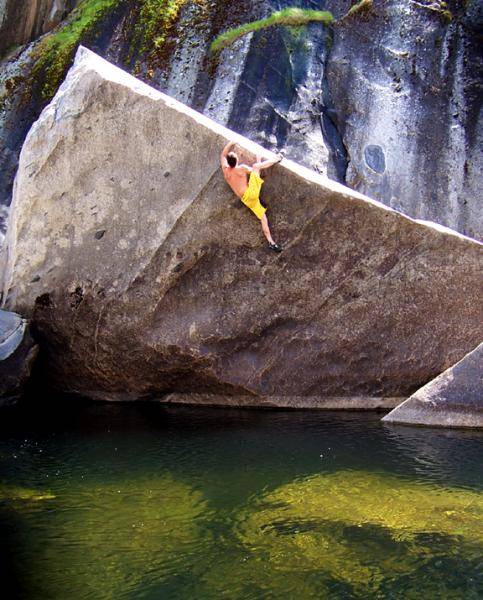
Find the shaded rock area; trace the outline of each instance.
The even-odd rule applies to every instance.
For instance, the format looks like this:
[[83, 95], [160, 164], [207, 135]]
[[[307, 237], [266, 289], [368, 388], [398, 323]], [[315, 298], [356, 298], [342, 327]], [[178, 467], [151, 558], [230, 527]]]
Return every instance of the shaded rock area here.
[[456, 364], [445, 371], [418, 391], [382, 419], [386, 422], [393, 423], [449, 427], [474, 427], [483, 428], [483, 342]]
[[33, 340], [29, 331], [29, 326], [26, 320], [16, 313], [0, 310], [0, 407], [13, 404], [21, 397], [26, 383], [29, 379], [32, 368], [38, 353], [38, 347]]
[[[467, 353], [482, 339], [483, 306], [480, 282], [483, 245], [441, 226], [422, 224], [288, 160], [266, 172], [262, 195], [276, 236], [285, 247], [278, 255], [268, 251], [257, 219], [229, 190], [218, 165], [221, 147], [236, 134], [150, 87], [81, 46], [74, 66], [54, 99], [33, 126], [22, 149], [7, 237], [0, 261], [3, 266], [3, 304], [34, 319], [43, 347], [50, 383], [61, 390], [109, 400], [124, 400], [190, 393], [224, 396], [228, 405], [233, 397], [305, 398], [308, 406], [323, 398], [373, 398], [386, 399], [406, 397]], [[249, 158], [264, 150], [239, 135], [238, 142]]]
[[14, 46], [23, 44], [31, 41], [54, 28], [79, 2], [78, 0], [0, 0], [0, 57]]
[[411, 216], [441, 223], [476, 238], [483, 238], [483, 208], [481, 200], [483, 161], [483, 121], [481, 114], [483, 75], [483, 57], [481, 50], [483, 27], [483, 4], [479, 2], [459, 2], [391, 0], [374, 0], [372, 8], [342, 20], [335, 29], [334, 42], [327, 66], [327, 78], [336, 107], [336, 121], [350, 160], [346, 176], [347, 185]]
[[[84, 16], [93, 0], [84, 2], [53, 32], [16, 52], [0, 66], [0, 205], [9, 205], [19, 152], [28, 130], [50, 99], [69, 66], [79, 42], [158, 89], [270, 149], [286, 148], [288, 157], [414, 217], [433, 220], [477, 238], [483, 238], [483, 215], [480, 201], [482, 154], [481, 86], [483, 67], [480, 44], [483, 22], [481, 3], [449, 0], [445, 9], [441, 1], [374, 0], [370, 9], [341, 20], [332, 30], [317, 24], [295, 29], [276, 27], [248, 35], [215, 57], [210, 52], [210, 43], [222, 31], [294, 4], [292, 0], [208, 1], [179, 1], [180, 11], [171, 23], [144, 22], [147, 0], [103, 0], [93, 18]], [[339, 20], [351, 6], [351, 0], [305, 0], [296, 4], [304, 8], [330, 10]], [[42, 45], [47, 39], [60, 46], [48, 59], [49, 68], [37, 68], [46, 55]], [[71, 20], [76, 34], [68, 44], [54, 36], [65, 33]], [[0, 210], [0, 232], [4, 220]]]

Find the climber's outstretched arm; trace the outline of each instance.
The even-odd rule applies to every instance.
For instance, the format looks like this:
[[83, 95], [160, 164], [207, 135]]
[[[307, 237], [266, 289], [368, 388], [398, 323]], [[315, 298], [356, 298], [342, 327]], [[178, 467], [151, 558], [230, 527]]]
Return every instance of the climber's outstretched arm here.
[[259, 170], [265, 169], [278, 163], [283, 159], [283, 155], [279, 154], [277, 159], [261, 161], [257, 161], [257, 162], [253, 164], [253, 168]]

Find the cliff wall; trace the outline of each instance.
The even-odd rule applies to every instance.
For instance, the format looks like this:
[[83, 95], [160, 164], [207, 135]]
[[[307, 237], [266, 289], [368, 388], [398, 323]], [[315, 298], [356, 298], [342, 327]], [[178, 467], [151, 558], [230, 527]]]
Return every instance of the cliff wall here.
[[33, 40], [57, 26], [80, 0], [0, 0], [0, 58], [8, 50], [14, 46], [24, 44]]

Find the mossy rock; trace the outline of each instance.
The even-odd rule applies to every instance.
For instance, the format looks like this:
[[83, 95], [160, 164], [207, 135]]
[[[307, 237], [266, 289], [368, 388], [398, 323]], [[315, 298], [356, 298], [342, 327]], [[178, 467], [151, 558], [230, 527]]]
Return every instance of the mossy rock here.
[[[257, 500], [241, 513], [237, 530], [240, 541], [247, 549], [255, 549], [245, 569], [256, 574], [256, 565], [261, 553], [269, 567], [265, 572], [293, 574], [315, 572], [325, 575], [327, 581], [340, 580], [359, 593], [376, 593], [385, 579], [400, 576], [415, 560], [423, 562], [432, 553], [427, 547], [428, 536], [449, 539], [463, 547], [469, 560], [476, 560], [483, 533], [483, 497], [475, 491], [430, 485], [389, 474], [357, 471], [340, 471], [335, 473], [319, 474], [286, 484]], [[278, 590], [281, 580], [272, 577], [268, 588]], [[301, 578], [300, 585], [305, 586], [309, 583]], [[368, 553], [368, 542], [372, 547]]]
[[41, 94], [43, 98], [49, 100], [53, 97], [72, 62], [74, 54], [80, 42], [85, 40], [94, 33], [97, 26], [103, 18], [125, 0], [83, 0], [70, 14], [66, 22], [61, 25], [51, 33], [42, 38], [36, 46], [32, 54], [35, 63], [31, 72], [31, 78], [41, 84]]

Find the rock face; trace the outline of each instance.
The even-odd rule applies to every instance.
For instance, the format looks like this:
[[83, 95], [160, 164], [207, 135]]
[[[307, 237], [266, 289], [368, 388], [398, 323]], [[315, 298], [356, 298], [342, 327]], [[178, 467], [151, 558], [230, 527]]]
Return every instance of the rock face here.
[[10, 46], [26, 43], [47, 32], [60, 23], [69, 11], [77, 4], [79, 0], [21, 0], [0, 0], [0, 58]]
[[[195, 2], [179, 0], [179, 15], [168, 29], [167, 41], [153, 57], [154, 38], [144, 44], [137, 37], [140, 31], [152, 31], [153, 37], [166, 32], [157, 24], [142, 22], [147, 0], [87, 0], [62, 23], [60, 31], [69, 30], [69, 34], [56, 39], [60, 49], [48, 59], [56, 68], [37, 71], [39, 42], [34, 42], [0, 66], [0, 204], [10, 205], [13, 180], [22, 143], [30, 127], [49, 100], [40, 92], [51, 75], [68, 66], [74, 45], [65, 47], [65, 38], [77, 31], [78, 39], [109, 60], [135, 74], [158, 89], [270, 149], [286, 147], [288, 157], [414, 217], [435, 221], [483, 240], [483, 209], [479, 201], [483, 168], [481, 104], [483, 69], [480, 47], [483, 24], [482, 2], [448, 2], [446, 9], [440, 0], [415, 2], [404, 0], [373, 0], [371, 8], [339, 21], [331, 31], [316, 23], [300, 29], [274, 28], [247, 36], [225, 50], [216, 61], [209, 50], [211, 41], [222, 31], [294, 4], [292, 0], [267, 0]], [[352, 0], [306, 0], [296, 3], [302, 7], [330, 10], [339, 20], [353, 4]], [[93, 3], [108, 12], [92, 12]], [[39, 0], [37, 11], [50, 2]], [[90, 19], [88, 28], [80, 25]], [[32, 6], [32, 1], [17, 4]]]
[[38, 353], [38, 347], [31, 338], [27, 321], [15, 313], [0, 310], [0, 407], [12, 404], [21, 397], [24, 387], [30, 375], [32, 367]]
[[[286, 247], [279, 256], [268, 251], [257, 219], [230, 191], [219, 168], [219, 153], [232, 132], [137, 80], [81, 46], [74, 65], [54, 99], [33, 126], [22, 149], [6, 243], [3, 250], [3, 305], [33, 318], [44, 346], [49, 375], [56, 388], [104, 399], [131, 399], [195, 393], [201, 401], [236, 403], [237, 396], [256, 405], [269, 397], [272, 404], [313, 406], [331, 402], [357, 406], [357, 398], [401, 398], [409, 395], [472, 349], [482, 337], [483, 307], [479, 282], [483, 261], [483, 245], [443, 227], [414, 221], [401, 214], [287, 160], [266, 173], [262, 197], [267, 202], [274, 235]], [[244, 138], [237, 138], [249, 158], [262, 149]]]
[[336, 108], [336, 122], [350, 159], [346, 176], [346, 184], [412, 216], [441, 223], [476, 238], [483, 239], [483, 210], [481, 199], [483, 160], [483, 120], [481, 116], [483, 69], [481, 38], [483, 27], [483, 4], [476, 2], [409, 2], [405, 0], [374, 0], [372, 8], [342, 21], [335, 30], [334, 45], [327, 66], [327, 78]]
[[384, 422], [393, 423], [450, 427], [476, 427], [483, 428], [483, 342], [455, 365], [451, 367], [422, 388], [383, 418]]

